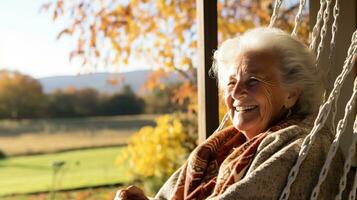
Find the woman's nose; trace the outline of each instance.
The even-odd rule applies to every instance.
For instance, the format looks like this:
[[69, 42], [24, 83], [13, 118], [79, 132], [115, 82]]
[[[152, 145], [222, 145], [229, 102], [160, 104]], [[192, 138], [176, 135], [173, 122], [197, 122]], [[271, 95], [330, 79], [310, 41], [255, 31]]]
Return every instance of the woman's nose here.
[[244, 83], [241, 82], [243, 81], [237, 81], [232, 91], [231, 90], [231, 94], [233, 98], [234, 99], [239, 100], [241, 98], [245, 97], [247, 94], [246, 87], [245, 89]]

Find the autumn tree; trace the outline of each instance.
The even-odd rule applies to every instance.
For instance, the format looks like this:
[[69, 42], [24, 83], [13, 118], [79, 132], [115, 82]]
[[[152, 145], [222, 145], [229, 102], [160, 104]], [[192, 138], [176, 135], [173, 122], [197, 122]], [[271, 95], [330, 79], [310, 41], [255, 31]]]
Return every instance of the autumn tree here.
[[77, 100], [76, 108], [76, 112], [81, 116], [94, 116], [98, 115], [98, 106], [100, 102], [100, 96], [97, 90], [96, 90], [92, 88], [86, 88], [76, 91], [75, 96]]
[[16, 119], [21, 118], [26, 118], [39, 117], [43, 110], [45, 102], [45, 97], [43, 93], [41, 84], [35, 79], [29, 76], [22, 74], [18, 72], [14, 71], [1, 70], [0, 73], [0, 118], [12, 118]]
[[102, 115], [107, 115], [111, 116], [116, 115], [125, 115], [142, 114], [144, 111], [145, 107], [145, 103], [143, 99], [139, 97], [136, 96], [136, 95], [130, 87], [131, 86], [125, 85], [121, 91], [120, 93], [115, 94], [105, 97], [104, 96], [102, 100], [101, 111]]
[[99, 111], [100, 97], [99, 93], [94, 89], [90, 88], [86, 88], [77, 90], [73, 87], [69, 87], [64, 90], [58, 90], [48, 95], [47, 96], [47, 113], [46, 111], [48, 117], [74, 117], [83, 116], [81, 117], [95, 116], [99, 115]]
[[178, 112], [187, 112], [188, 104], [187, 106], [188, 102], [185, 98], [186, 102], [175, 103], [172, 98], [176, 98], [176, 90], [182, 87], [180, 83], [169, 83], [171, 84], [166, 84], [164, 88], [155, 87], [152, 91], [148, 93], [144, 96], [145, 104], [145, 112], [147, 113], [154, 114], [152, 113], [159, 114]]
[[136, 95], [129, 86], [124, 86], [121, 92], [112, 94], [100, 94], [97, 90], [90, 88], [77, 89], [70, 87], [64, 90], [58, 90], [52, 93], [47, 95], [46, 113], [48, 117], [79, 117], [102, 116], [124, 115], [133, 114], [140, 114], [144, 112], [145, 105], [144, 100], [137, 96]]
[[[143, 59], [151, 67], [165, 69], [150, 77], [147, 85], [151, 88], [159, 82], [157, 77], [163, 77], [167, 71], [172, 70], [179, 72], [186, 83], [177, 92], [176, 102], [185, 102], [181, 99], [188, 99], [194, 106], [197, 101], [196, 93], [197, 39], [196, 0], [184, 0], [180, 1], [166, 0], [138, 0], [126, 1], [104, 0], [80, 0], [76, 1], [64, 0], [55, 0], [43, 5], [43, 8], [51, 13], [54, 21], [61, 19], [69, 20], [66, 27], [58, 34], [58, 38], [68, 35], [74, 38], [77, 42], [69, 57], [81, 60], [83, 65], [99, 66], [107, 66], [111, 64], [122, 66], [130, 65], [132, 60]], [[218, 0], [218, 20], [219, 42], [243, 32], [252, 27], [269, 23], [272, 10], [272, 0]], [[294, 16], [298, 7], [298, 0], [293, 0], [282, 7], [278, 25], [288, 30], [292, 29]], [[305, 16], [299, 34], [307, 37], [308, 24]]]

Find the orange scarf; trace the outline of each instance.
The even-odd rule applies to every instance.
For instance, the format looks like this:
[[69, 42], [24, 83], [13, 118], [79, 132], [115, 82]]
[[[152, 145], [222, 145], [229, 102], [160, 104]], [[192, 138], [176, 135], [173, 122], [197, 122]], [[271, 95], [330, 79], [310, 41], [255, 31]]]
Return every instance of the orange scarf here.
[[[243, 178], [254, 157], [258, 147], [263, 139], [268, 135], [268, 131], [259, 134], [250, 140], [246, 140], [245, 136], [232, 126], [230, 126], [214, 134], [192, 152], [188, 160], [183, 166], [176, 183], [172, 199], [177, 200], [205, 199], [210, 196], [213, 197], [221, 194], [231, 185]], [[290, 125], [292, 121], [288, 122], [282, 123], [271, 128], [270, 131], [276, 131]]]

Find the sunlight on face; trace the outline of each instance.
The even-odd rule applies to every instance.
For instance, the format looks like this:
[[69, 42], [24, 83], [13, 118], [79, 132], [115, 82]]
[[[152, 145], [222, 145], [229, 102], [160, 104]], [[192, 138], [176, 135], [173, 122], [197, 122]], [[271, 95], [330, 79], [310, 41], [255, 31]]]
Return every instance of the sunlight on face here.
[[231, 118], [234, 126], [240, 131], [249, 139], [269, 128], [273, 123], [280, 119], [286, 110], [284, 106], [285, 101], [288, 97], [288, 91], [282, 85], [278, 67], [279, 65], [278, 58], [271, 53], [263, 52], [256, 52], [252, 51], [246, 53], [239, 58], [237, 69], [230, 75], [225, 94], [225, 101], [230, 113]]

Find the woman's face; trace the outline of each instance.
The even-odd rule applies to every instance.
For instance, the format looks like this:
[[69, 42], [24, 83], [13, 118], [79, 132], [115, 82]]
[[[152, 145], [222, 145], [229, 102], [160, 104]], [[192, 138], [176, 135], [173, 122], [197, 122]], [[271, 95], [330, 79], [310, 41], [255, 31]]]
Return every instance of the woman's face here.
[[286, 110], [286, 107], [290, 107], [295, 104], [296, 100], [295, 98], [291, 103], [291, 98], [288, 90], [282, 86], [279, 69], [278, 70], [279, 64], [277, 57], [270, 53], [264, 52], [255, 52], [253, 51], [243, 54], [239, 59], [238, 65], [234, 72], [230, 76], [226, 87], [225, 96], [225, 101], [227, 106], [230, 111], [230, 116], [234, 126], [244, 134], [249, 139], [264, 131], [276, 121], [280, 119]]

